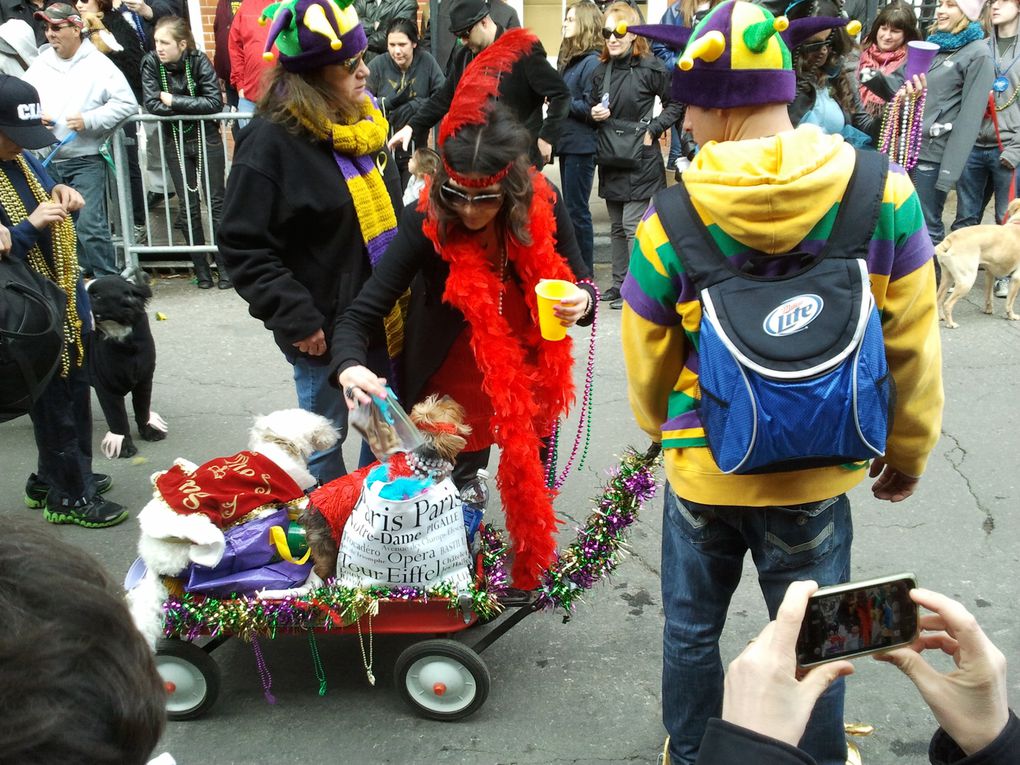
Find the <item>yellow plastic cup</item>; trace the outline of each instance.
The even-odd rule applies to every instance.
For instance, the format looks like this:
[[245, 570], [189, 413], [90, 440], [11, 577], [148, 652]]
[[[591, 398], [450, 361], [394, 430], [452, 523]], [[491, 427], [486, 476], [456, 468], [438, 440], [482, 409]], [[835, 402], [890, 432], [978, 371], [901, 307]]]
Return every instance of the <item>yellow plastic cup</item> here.
[[556, 341], [564, 339], [567, 333], [567, 329], [555, 315], [554, 308], [560, 301], [576, 294], [579, 288], [571, 282], [563, 280], [543, 279], [535, 286], [541, 335], [545, 340]]

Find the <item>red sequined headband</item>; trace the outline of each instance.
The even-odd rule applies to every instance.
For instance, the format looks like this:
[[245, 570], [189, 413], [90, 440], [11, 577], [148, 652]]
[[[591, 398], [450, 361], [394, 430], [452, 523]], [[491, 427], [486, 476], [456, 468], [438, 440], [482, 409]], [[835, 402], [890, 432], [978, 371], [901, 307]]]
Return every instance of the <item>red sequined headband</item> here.
[[514, 163], [509, 163], [502, 169], [491, 175], [479, 178], [470, 178], [462, 175], [455, 171], [446, 161], [444, 156], [443, 161], [443, 166], [448, 176], [458, 184], [467, 188], [482, 188], [496, 184], [506, 177]]

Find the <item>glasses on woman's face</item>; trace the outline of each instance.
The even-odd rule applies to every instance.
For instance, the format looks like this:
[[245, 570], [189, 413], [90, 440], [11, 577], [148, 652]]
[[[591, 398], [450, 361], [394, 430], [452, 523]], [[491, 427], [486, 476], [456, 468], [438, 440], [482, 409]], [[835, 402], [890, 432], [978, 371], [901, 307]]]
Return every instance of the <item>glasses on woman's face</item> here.
[[362, 63], [364, 56], [364, 52], [354, 58], [343, 62], [341, 64], [350, 75], [354, 75]]
[[623, 39], [627, 34], [627, 32], [620, 32], [617, 28], [613, 27], [614, 28], [602, 28], [601, 32], [604, 39], [609, 40], [610, 38]]
[[480, 209], [484, 208], [491, 209], [502, 204], [503, 194], [502, 190], [495, 193], [468, 194], [445, 183], [440, 186], [440, 196], [445, 202], [453, 207], [466, 207], [470, 205]]
[[821, 51], [824, 49], [831, 49], [832, 45], [831, 40], [827, 39], [825, 40], [805, 43], [800, 46], [800, 51], [807, 54], [816, 53]]

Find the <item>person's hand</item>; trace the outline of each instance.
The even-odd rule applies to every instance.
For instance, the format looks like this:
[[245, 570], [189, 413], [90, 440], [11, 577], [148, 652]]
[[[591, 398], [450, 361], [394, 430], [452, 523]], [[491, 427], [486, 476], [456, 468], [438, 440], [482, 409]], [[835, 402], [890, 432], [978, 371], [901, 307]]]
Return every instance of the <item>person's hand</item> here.
[[564, 327], [570, 327], [587, 314], [591, 306], [591, 296], [588, 291], [579, 288], [575, 294], [559, 301], [553, 308], [554, 314]]
[[320, 329], [311, 335], [294, 343], [293, 346], [302, 352], [312, 356], [320, 356], [324, 354], [326, 349], [326, 344], [324, 330]]
[[244, 89], [242, 88], [237, 90], [239, 98], [245, 98]]
[[160, 100], [162, 104], [168, 107], [171, 107], [173, 103], [173, 95], [168, 92], [161, 91], [159, 95]]
[[887, 464], [881, 459], [874, 459], [870, 468], [869, 477], [877, 479], [871, 487], [873, 494], [876, 499], [894, 502], [900, 502], [910, 497], [914, 492], [919, 482], [920, 478], [909, 476]]
[[48, 114], [44, 114], [40, 117], [42, 124], [46, 127], [53, 127], [55, 123], [52, 117]]
[[12, 250], [12, 239], [11, 234], [8, 228], [0, 224], [0, 256], [7, 254]]
[[366, 404], [371, 403], [371, 395], [383, 399], [387, 398], [386, 379], [379, 377], [366, 367], [358, 365], [343, 370], [338, 376], [338, 381], [343, 394], [344, 400], [349, 410], [355, 409], [358, 404]]
[[796, 746], [801, 739], [817, 699], [836, 679], [853, 673], [853, 666], [847, 661], [836, 661], [813, 668], [797, 680], [796, 644], [809, 598], [819, 587], [814, 581], [799, 581], [791, 583], [775, 618], [744, 650], [729, 666], [725, 679], [722, 720]]
[[402, 149], [406, 151], [413, 136], [413, 132], [410, 125], [406, 125], [395, 133], [392, 138], [388, 141], [387, 146], [391, 151], [399, 145]]
[[[1006, 659], [984, 633], [971, 613], [960, 603], [936, 592], [917, 588], [910, 591], [911, 600], [935, 613], [923, 615], [920, 619], [921, 636], [911, 645], [874, 656], [877, 660], [893, 664], [906, 674], [917, 687], [939, 724], [968, 756], [991, 744], [1003, 730], [1009, 719], [1007, 700]], [[956, 669], [944, 674], [931, 667], [921, 655], [926, 649], [938, 649], [954, 658]]]
[[605, 107], [600, 104], [595, 104], [591, 110], [591, 116], [594, 121], [599, 122], [607, 120], [611, 116], [611, 112], [609, 108]]
[[127, 6], [132, 11], [137, 13], [143, 18], [147, 20], [151, 20], [153, 16], [153, 9], [143, 0], [123, 0], [123, 4]]
[[68, 115], [66, 118], [67, 127], [71, 130], [78, 131], [84, 130], [85, 124], [83, 117], [80, 113], [77, 113], [72, 115]]
[[551, 162], [552, 158], [552, 145], [548, 142], [541, 138], [537, 138], [537, 146], [543, 160], [543, 162], [547, 164]]
[[651, 146], [654, 142], [654, 138], [652, 137], [651, 133], [646, 131], [643, 137], [643, 145], [647, 146]]
[[1004, 167], [1010, 170], [1015, 169], [1015, 165], [1008, 160], [1005, 156], [1000, 156], [1000, 164]]
[[69, 213], [77, 211], [84, 207], [85, 201], [82, 195], [76, 190], [65, 184], [58, 184], [52, 189], [51, 196], [52, 201], [60, 205], [65, 211]]
[[906, 80], [900, 92], [904, 92], [908, 95], [920, 94], [921, 91], [927, 88], [926, 75], [922, 73], [923, 74], [914, 75], [910, 80]]
[[43, 202], [37, 206], [33, 212], [28, 216], [28, 220], [35, 229], [41, 230], [55, 222], [63, 221], [67, 217], [68, 213], [63, 206], [55, 202]]

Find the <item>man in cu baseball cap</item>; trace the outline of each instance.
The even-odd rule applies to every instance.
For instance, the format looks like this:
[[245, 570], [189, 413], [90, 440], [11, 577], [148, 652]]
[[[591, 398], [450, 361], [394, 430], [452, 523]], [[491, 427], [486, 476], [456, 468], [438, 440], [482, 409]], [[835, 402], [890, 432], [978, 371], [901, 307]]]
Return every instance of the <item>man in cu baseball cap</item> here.
[[41, 117], [42, 113], [38, 93], [34, 87], [21, 79], [11, 76], [0, 76], [0, 132], [20, 148], [33, 149], [40, 149], [55, 143], [57, 139], [49, 129], [43, 126]]

